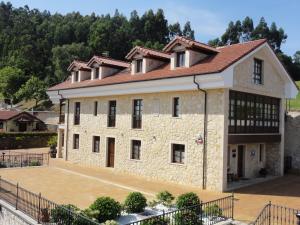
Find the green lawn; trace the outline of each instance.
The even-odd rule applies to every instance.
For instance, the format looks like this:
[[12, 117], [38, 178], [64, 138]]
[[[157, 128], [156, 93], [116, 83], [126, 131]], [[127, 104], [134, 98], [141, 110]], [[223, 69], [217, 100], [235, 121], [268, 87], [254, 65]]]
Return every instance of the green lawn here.
[[[300, 110], [300, 92], [299, 92], [296, 98], [297, 99], [292, 99], [288, 101], [288, 108], [291, 110]], [[300, 81], [296, 81], [296, 83], [298, 86], [299, 88], [300, 86]]]

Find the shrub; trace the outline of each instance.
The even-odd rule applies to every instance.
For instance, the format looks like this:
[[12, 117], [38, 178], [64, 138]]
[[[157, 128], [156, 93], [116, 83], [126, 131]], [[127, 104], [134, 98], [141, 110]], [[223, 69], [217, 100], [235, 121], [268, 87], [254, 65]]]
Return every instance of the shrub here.
[[79, 212], [80, 212], [79, 208], [71, 204], [67, 205], [64, 205], [58, 206], [55, 208], [51, 210], [51, 222], [62, 224], [67, 223], [69, 220], [71, 224], [73, 221], [74, 223], [75, 218], [74, 217], [70, 217], [70, 214], [68, 210], [70, 210], [78, 213]]
[[176, 204], [176, 205], [178, 209], [186, 208], [189, 207], [193, 206], [200, 205], [200, 200], [196, 193], [191, 192], [180, 195], [177, 199]]
[[159, 193], [156, 196], [156, 197], [159, 203], [164, 204], [162, 205], [170, 206], [175, 198], [174, 197], [170, 192], [166, 191], [163, 191]]
[[141, 222], [140, 225], [168, 225], [169, 223], [169, 219], [167, 218], [157, 217], [153, 217], [155, 218], [152, 218], [148, 220]]
[[4, 163], [0, 162], [0, 168], [6, 168], [7, 167], [5, 163], [3, 162]]
[[40, 166], [41, 164], [39, 161], [35, 160], [34, 160], [30, 162], [29, 165], [30, 166]]
[[191, 192], [180, 195], [177, 199], [176, 204], [176, 205], [178, 209], [190, 208], [189, 209], [190, 211], [194, 211], [196, 214], [200, 214], [201, 210], [200, 204], [200, 200], [196, 193], [192, 193], [194, 192]]
[[120, 216], [121, 211], [121, 207], [120, 203], [109, 197], [101, 197], [97, 199], [96, 199], [94, 203], [93, 202], [89, 209], [93, 212], [94, 212], [93, 217], [97, 219], [100, 223], [102, 223], [108, 220], [112, 220]]
[[16, 138], [15, 136], [15, 141], [22, 141], [26, 138], [23, 136], [17, 136]]
[[56, 147], [57, 145], [57, 136], [51, 136], [48, 140], [47, 144], [49, 148], [50, 147]]
[[174, 218], [175, 220], [175, 224], [178, 225], [202, 225], [202, 222], [199, 217], [198, 214], [191, 210], [189, 210], [182, 212], [178, 212], [178, 214], [176, 214]]
[[222, 216], [222, 210], [217, 204], [213, 204], [215, 205], [207, 206], [204, 210], [204, 212], [206, 216]]
[[138, 192], [131, 192], [127, 197], [124, 204], [124, 209], [129, 213], [138, 213], [143, 212], [145, 208], [147, 205], [147, 200], [144, 195]]
[[117, 225], [120, 223], [115, 222], [117, 221], [111, 220], [109, 220], [105, 222], [104, 225]]

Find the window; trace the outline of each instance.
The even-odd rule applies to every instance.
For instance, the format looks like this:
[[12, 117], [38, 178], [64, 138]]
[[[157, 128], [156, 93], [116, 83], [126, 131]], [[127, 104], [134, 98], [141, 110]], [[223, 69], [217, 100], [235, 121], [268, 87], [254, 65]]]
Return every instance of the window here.
[[98, 110], [98, 103], [96, 100], [94, 103], [94, 116], [97, 116]]
[[280, 111], [280, 99], [264, 96], [241, 92], [234, 91], [230, 91], [229, 110], [229, 133], [278, 133], [280, 123], [279, 119]]
[[80, 102], [75, 102], [74, 113], [74, 125], [79, 125], [80, 123]]
[[263, 76], [262, 72], [263, 68], [263, 61], [258, 59], [254, 59], [254, 73], [253, 78], [254, 84], [262, 84], [263, 82], [262, 76]]
[[177, 52], [176, 55], [176, 67], [184, 67], [185, 65], [185, 52]]
[[142, 115], [143, 107], [143, 103], [142, 99], [137, 99], [133, 101], [133, 107], [132, 124], [132, 128], [139, 129], [142, 127]]
[[131, 147], [131, 159], [140, 160], [141, 145], [141, 141], [139, 140], [132, 140]]
[[264, 144], [259, 144], [259, 162], [263, 162], [264, 158], [264, 146], [265, 148]]
[[136, 60], [136, 73], [141, 73], [143, 69], [143, 59], [140, 59]]
[[79, 149], [79, 134], [73, 134], [73, 149]]
[[3, 122], [0, 122], [0, 129], [3, 129]]
[[175, 117], [179, 117], [179, 97], [175, 97], [174, 99], [173, 97], [173, 109], [172, 116]]
[[185, 158], [185, 145], [179, 144], [172, 144], [172, 163], [175, 163], [184, 164]]
[[95, 69], [95, 79], [98, 79], [99, 77], [99, 72], [100, 68], [99, 67]]
[[116, 119], [116, 101], [109, 101], [108, 120], [108, 127], [115, 127]]
[[79, 71], [76, 71], [75, 74], [75, 82], [78, 82], [79, 80]]
[[93, 136], [93, 147], [92, 152], [97, 153], [99, 153], [100, 149], [100, 137], [98, 136]]

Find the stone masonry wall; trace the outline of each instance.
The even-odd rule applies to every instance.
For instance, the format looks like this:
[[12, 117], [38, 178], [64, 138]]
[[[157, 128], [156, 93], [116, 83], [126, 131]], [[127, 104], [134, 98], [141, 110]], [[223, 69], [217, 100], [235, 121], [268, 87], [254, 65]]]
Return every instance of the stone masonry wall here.
[[[68, 145], [67, 160], [83, 164], [104, 167], [106, 166], [107, 142], [107, 137], [114, 137], [116, 142], [115, 145], [115, 171], [136, 174], [156, 179], [171, 181], [183, 184], [188, 184], [202, 187], [202, 161], [203, 145], [196, 145], [195, 140], [200, 133], [203, 136], [204, 93], [197, 91], [183, 92], [161, 93], [133, 95], [75, 99], [70, 99], [69, 132]], [[210, 90], [208, 93], [208, 116], [207, 188], [215, 190], [222, 190], [224, 174], [223, 168], [224, 134], [224, 119], [227, 115], [224, 112], [224, 100], [226, 95], [224, 90]], [[143, 110], [142, 129], [131, 129], [131, 123], [132, 103], [134, 99], [143, 99]], [[185, 144], [185, 161], [184, 165], [171, 163], [171, 143]], [[108, 100], [117, 100], [117, 105], [116, 128], [107, 128]], [[132, 139], [141, 140], [141, 160], [130, 160], [131, 144]], [[172, 118], [172, 97], [180, 97], [180, 117], [176, 118]], [[74, 113], [74, 102], [81, 101], [81, 110], [80, 125], [73, 125]], [[100, 136], [100, 153], [92, 153], [92, 139], [93, 135]], [[80, 134], [80, 146], [78, 150], [73, 149], [73, 134]], [[98, 101], [98, 115], [94, 117], [94, 101]]]
[[1, 206], [0, 217], [0, 224], [3, 225], [33, 225], [37, 224], [36, 222], [29, 218], [27, 218], [27, 216], [20, 212], [13, 209], [9, 209], [12, 207], [7, 206], [9, 207], [3, 206], [5, 205], [1, 203], [0, 206]]
[[285, 134], [286, 132], [285, 145], [285, 156], [293, 157], [292, 158], [292, 168], [295, 169], [300, 170], [300, 112], [295, 111], [293, 112], [289, 112], [286, 119]]

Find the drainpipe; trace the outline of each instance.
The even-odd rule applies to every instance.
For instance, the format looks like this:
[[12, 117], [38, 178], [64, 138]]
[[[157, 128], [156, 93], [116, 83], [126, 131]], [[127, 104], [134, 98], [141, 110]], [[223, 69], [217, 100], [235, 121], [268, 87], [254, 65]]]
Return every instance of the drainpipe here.
[[205, 190], [206, 188], [206, 181], [207, 159], [207, 91], [203, 89], [201, 89], [199, 83], [196, 82], [196, 75], [194, 75], [193, 80], [194, 83], [197, 87], [198, 91], [202, 91], [200, 92], [204, 93], [204, 119], [203, 136], [203, 169], [202, 167], [203, 172], [202, 185], [202, 189]]

